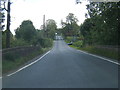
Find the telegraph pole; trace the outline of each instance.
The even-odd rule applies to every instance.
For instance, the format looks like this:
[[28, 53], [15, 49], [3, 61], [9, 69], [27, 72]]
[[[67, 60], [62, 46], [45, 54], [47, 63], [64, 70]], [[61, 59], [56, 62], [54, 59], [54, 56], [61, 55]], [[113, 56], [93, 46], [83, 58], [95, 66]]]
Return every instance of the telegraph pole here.
[[45, 31], [45, 15], [43, 15], [43, 28]]
[[43, 15], [43, 25], [44, 35], [46, 38], [46, 32], [45, 21], [45, 15]]
[[11, 3], [10, 0], [8, 0], [7, 10], [5, 7], [5, 9], [7, 12], [7, 21], [6, 34], [6, 48], [10, 48], [10, 7]]

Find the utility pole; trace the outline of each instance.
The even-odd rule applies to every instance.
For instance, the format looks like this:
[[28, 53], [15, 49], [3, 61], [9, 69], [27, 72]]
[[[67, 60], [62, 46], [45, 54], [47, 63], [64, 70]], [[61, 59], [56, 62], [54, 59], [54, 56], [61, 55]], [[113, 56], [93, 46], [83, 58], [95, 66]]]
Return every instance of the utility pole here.
[[46, 38], [46, 32], [45, 21], [45, 15], [43, 15], [43, 25], [44, 35]]
[[45, 15], [43, 15], [43, 28], [45, 31]]
[[10, 48], [10, 7], [11, 3], [10, 0], [8, 0], [7, 10], [5, 7], [5, 2], [4, 4], [4, 8], [7, 12], [7, 21], [6, 34], [6, 48]]

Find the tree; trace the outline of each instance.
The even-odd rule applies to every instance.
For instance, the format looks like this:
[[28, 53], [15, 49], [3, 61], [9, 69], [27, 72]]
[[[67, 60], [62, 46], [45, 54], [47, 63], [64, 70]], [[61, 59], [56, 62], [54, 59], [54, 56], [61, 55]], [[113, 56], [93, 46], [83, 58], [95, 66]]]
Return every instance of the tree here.
[[78, 22], [78, 20], [74, 15], [73, 13], [69, 13], [67, 17], [66, 18], [66, 23], [69, 23], [70, 24]]
[[50, 38], [54, 39], [56, 30], [57, 30], [57, 26], [55, 21], [52, 19], [48, 19], [46, 22], [46, 34], [48, 38]]
[[36, 30], [34, 26], [33, 25], [32, 21], [28, 20], [24, 20], [26, 21], [23, 21], [21, 25], [20, 24], [20, 28], [19, 26], [15, 31], [17, 40], [18, 39], [20, 39], [21, 38], [28, 42], [29, 42], [34, 38], [36, 34]]
[[66, 18], [66, 22], [63, 22], [61, 19], [61, 23], [63, 30], [62, 32], [65, 37], [70, 36], [74, 36], [78, 35], [79, 30], [79, 26], [77, 24], [78, 20], [74, 15], [73, 13], [69, 13], [67, 17]]
[[87, 5], [88, 15], [89, 13], [90, 19], [90, 20], [94, 26], [92, 28], [90, 31], [90, 34], [92, 35], [88, 35], [92, 38], [92, 42], [94, 43], [110, 45], [115, 45], [120, 44], [120, 41], [118, 41], [118, 35], [119, 29], [118, 31], [120, 20], [120, 16], [119, 18], [120, 12], [119, 14], [120, 10], [120, 2], [113, 2], [115, 3], [110, 2], [104, 3], [106, 2], [97, 3], [99, 2], [89, 2], [91, 3]]
[[85, 36], [84, 37], [85, 42], [84, 40], [84, 42], [88, 44], [92, 44], [92, 40], [90, 39], [92, 39], [91, 35], [91, 31], [94, 25], [93, 24], [91, 21], [91, 19], [86, 19], [82, 25], [81, 23], [80, 30], [81, 35]]

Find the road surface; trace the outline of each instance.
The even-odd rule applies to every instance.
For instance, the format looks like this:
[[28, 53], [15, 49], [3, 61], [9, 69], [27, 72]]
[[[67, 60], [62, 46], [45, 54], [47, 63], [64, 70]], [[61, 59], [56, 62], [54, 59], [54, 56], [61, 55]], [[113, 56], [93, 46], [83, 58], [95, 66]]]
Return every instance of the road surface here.
[[118, 88], [118, 65], [101, 59], [84, 53], [77, 50], [69, 47], [63, 40], [57, 40], [59, 41], [54, 41], [54, 46], [52, 50], [36, 63], [18, 72], [13, 75], [4, 77], [3, 80], [3, 88]]

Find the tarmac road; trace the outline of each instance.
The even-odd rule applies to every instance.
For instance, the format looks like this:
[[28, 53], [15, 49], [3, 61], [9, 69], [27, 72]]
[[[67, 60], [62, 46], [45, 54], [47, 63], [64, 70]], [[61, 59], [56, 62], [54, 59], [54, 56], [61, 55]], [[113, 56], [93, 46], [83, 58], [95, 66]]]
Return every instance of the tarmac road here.
[[62, 40], [57, 40], [59, 41], [54, 41], [54, 45], [52, 50], [43, 57], [37, 62], [22, 70], [18, 72], [13, 75], [9, 76], [3, 78], [3, 88], [118, 88], [118, 65], [101, 59], [82, 52], [75, 49], [71, 48]]

